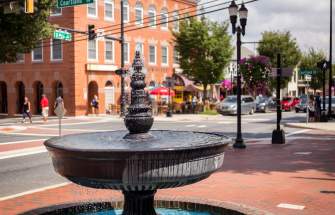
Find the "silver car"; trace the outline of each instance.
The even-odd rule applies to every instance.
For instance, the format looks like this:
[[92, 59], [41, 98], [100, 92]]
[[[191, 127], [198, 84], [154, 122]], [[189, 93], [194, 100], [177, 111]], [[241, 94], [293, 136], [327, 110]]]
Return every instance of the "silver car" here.
[[[237, 96], [233, 95], [235, 96], [229, 96], [217, 105], [217, 112], [223, 115], [233, 115], [237, 114]], [[241, 99], [241, 113], [244, 114], [252, 114], [255, 112], [256, 108], [256, 104], [254, 100], [251, 96], [242, 96]]]

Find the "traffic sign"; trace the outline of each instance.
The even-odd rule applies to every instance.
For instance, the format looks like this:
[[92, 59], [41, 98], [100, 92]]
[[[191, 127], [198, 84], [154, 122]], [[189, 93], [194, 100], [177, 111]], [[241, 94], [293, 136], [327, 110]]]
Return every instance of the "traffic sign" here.
[[[293, 69], [291, 68], [282, 68], [282, 69], [281, 73], [282, 77], [291, 77], [293, 73]], [[273, 77], [277, 77], [277, 68], [272, 68], [271, 76]]]
[[68, 32], [59, 30], [56, 30], [55, 32], [54, 30], [53, 37], [55, 39], [70, 41], [72, 40], [72, 34]]
[[301, 70], [299, 71], [300, 75], [312, 75], [316, 73], [316, 71], [310, 70]]
[[94, 2], [94, 0], [57, 0], [57, 7], [60, 8], [66, 7], [70, 7], [83, 4], [89, 4]]
[[311, 75], [305, 75], [305, 80], [307, 81], [311, 81], [312, 77]]

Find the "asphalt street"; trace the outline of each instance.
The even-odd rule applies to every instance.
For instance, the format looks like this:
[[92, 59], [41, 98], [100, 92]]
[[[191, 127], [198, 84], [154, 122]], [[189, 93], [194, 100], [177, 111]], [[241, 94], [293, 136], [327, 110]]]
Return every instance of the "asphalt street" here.
[[[52, 167], [50, 158], [46, 152], [23, 156], [19, 156], [6, 159], [0, 159], [0, 199], [8, 196], [65, 182], [67, 181], [56, 174]], [[206, 120], [194, 120], [185, 116], [185, 119], [176, 121], [172, 119], [166, 120], [156, 120], [152, 129], [188, 130], [196, 131], [217, 132], [223, 133], [229, 137], [234, 138], [236, 134], [236, 116], [220, 116]], [[242, 117], [242, 124], [243, 138], [245, 138], [246, 142], [251, 141], [269, 139], [271, 138], [272, 131], [275, 127], [276, 119], [276, 113], [261, 114], [247, 115]], [[66, 123], [61, 127], [65, 130], [81, 132], [92, 132], [110, 130], [121, 130], [125, 129], [122, 119], [114, 120], [103, 120], [94, 122]], [[17, 134], [8, 134], [0, 133], [0, 146], [9, 142], [28, 140], [35, 140], [46, 139], [51, 137], [48, 133], [36, 135], [32, 134], [27, 134], [23, 135]], [[283, 123], [288, 122], [296, 122], [303, 121], [306, 115], [302, 114], [292, 113], [283, 113]], [[52, 129], [57, 131], [58, 127], [57, 122], [45, 125], [41, 124], [32, 125], [35, 128]], [[301, 129], [293, 128], [285, 128], [286, 133], [290, 136], [302, 136]]]

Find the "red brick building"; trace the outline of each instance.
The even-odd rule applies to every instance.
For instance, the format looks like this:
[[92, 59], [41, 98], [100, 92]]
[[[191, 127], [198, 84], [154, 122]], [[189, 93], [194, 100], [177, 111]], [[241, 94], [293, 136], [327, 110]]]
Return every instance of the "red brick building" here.
[[[100, 36], [97, 40], [88, 41], [87, 36], [75, 33], [73, 37], [74, 43], [63, 43], [58, 40], [50, 39], [42, 41], [40, 45], [30, 53], [19, 55], [18, 63], [0, 64], [0, 113], [12, 115], [21, 112], [24, 95], [31, 100], [33, 114], [39, 113], [39, 101], [42, 93], [46, 94], [51, 104], [50, 113], [53, 113], [53, 103], [58, 95], [63, 95], [68, 115], [83, 115], [89, 113], [90, 102], [94, 94], [98, 95], [100, 101], [99, 112], [105, 113], [107, 107], [120, 105], [120, 77], [115, 74], [115, 70], [120, 67], [120, 45], [118, 41], [107, 40]], [[173, 47], [171, 29], [178, 29], [178, 22], [172, 22], [162, 25], [157, 25], [161, 20], [165, 21], [181, 17], [187, 12], [195, 9], [196, 5], [194, 0], [150, 0], [146, 1], [124, 0], [124, 14], [126, 31], [132, 29], [144, 26], [155, 25], [145, 29], [125, 32], [125, 50], [126, 68], [130, 67], [136, 49], [141, 51], [144, 58], [147, 71], [147, 84], [161, 84], [166, 77], [172, 75], [176, 63], [174, 58], [176, 54]], [[109, 34], [119, 38], [120, 28], [120, 0], [98, 0], [91, 4], [53, 10], [49, 21], [61, 27], [87, 31], [88, 24], [94, 24], [97, 32]], [[129, 77], [125, 88], [129, 91]], [[185, 10], [191, 7], [195, 8]]]

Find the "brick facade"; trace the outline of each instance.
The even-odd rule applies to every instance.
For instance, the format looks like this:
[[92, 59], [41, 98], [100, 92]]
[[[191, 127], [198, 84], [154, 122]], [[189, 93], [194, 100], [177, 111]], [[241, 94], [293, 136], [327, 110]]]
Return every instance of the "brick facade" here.
[[[93, 95], [97, 94], [100, 100], [99, 113], [105, 113], [105, 87], [107, 82], [109, 86], [109, 95], [114, 94], [114, 104], [118, 105], [120, 101], [120, 78], [115, 73], [115, 69], [120, 67], [120, 45], [118, 41], [114, 41], [114, 61], [106, 61], [105, 56], [106, 41], [98, 38], [97, 45], [97, 60], [88, 60], [88, 42], [85, 35], [74, 33], [73, 38], [77, 43], [62, 43], [62, 60], [51, 60], [51, 39], [43, 40], [43, 61], [33, 62], [31, 53], [26, 53], [22, 62], [0, 65], [0, 90], [1, 98], [0, 112], [11, 115], [21, 112], [20, 105], [22, 101], [19, 97], [20, 85], [24, 84], [24, 92], [20, 93], [30, 98], [33, 113], [38, 113], [38, 88], [42, 88], [49, 99], [50, 105], [50, 114], [53, 113], [53, 106], [57, 93], [57, 87], [62, 86], [62, 91], [68, 115], [82, 115], [90, 113], [89, 105]], [[174, 66], [173, 57], [173, 49], [171, 29], [173, 23], [168, 23], [170, 29], [163, 29], [158, 24], [157, 27], [125, 32], [125, 40], [129, 45], [129, 61], [124, 67], [129, 68], [135, 53], [136, 43], [143, 43], [143, 54], [147, 71], [147, 84], [153, 81], [157, 84], [162, 83], [166, 77], [172, 75]], [[86, 31], [89, 23], [95, 25], [95, 29], [104, 29], [105, 34], [115, 33], [111, 36], [119, 37], [120, 9], [120, 0], [97, 0], [97, 17], [88, 16], [88, 6], [84, 5], [62, 9], [61, 15], [50, 16], [50, 22], [63, 27]], [[167, 8], [169, 20], [172, 19], [173, 11], [179, 11], [180, 17], [184, 13], [194, 9], [182, 10], [195, 5], [193, 1], [179, 0], [157, 0], [141, 1], [129, 0], [129, 23], [125, 24], [126, 31], [140, 26], [135, 24], [135, 6], [139, 1], [143, 7], [144, 26], [148, 25], [148, 14], [149, 8], [155, 8], [156, 16], [161, 14], [162, 9]], [[156, 46], [156, 63], [150, 65], [149, 61], [149, 45]], [[114, 18], [106, 20], [105, 5], [108, 1], [113, 3], [112, 13]], [[163, 66], [161, 49], [162, 45], [168, 47], [168, 64]], [[158, 16], [155, 23], [160, 22]], [[127, 78], [127, 85], [129, 85], [129, 78]]]

